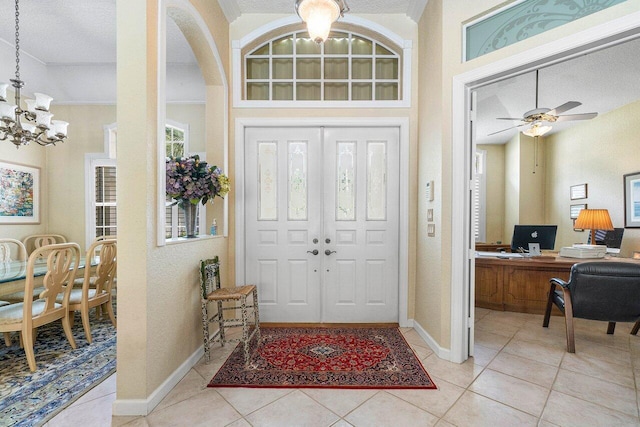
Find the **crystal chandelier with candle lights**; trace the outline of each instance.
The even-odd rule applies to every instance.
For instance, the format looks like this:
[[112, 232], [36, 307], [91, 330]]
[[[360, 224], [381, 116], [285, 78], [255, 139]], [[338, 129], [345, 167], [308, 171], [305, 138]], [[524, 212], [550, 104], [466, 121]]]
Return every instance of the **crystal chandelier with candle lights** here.
[[15, 78], [10, 80], [15, 93], [15, 105], [10, 104], [7, 100], [7, 90], [10, 84], [0, 82], [0, 141], [9, 140], [18, 148], [22, 145], [27, 145], [32, 142], [45, 146], [53, 145], [64, 140], [67, 136], [67, 129], [68, 123], [60, 120], [52, 120], [53, 114], [49, 112], [49, 107], [53, 98], [41, 93], [34, 93], [35, 99], [25, 99], [26, 111], [21, 108], [21, 90], [24, 86], [24, 82], [20, 78], [19, 37], [19, 0], [15, 0], [15, 33], [16, 67]]

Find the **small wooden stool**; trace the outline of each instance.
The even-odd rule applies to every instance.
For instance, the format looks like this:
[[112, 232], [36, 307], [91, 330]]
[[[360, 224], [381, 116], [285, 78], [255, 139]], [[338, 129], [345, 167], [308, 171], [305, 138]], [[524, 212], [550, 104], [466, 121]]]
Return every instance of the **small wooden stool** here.
[[[221, 288], [219, 259], [216, 255], [213, 259], [202, 260], [200, 265], [201, 287], [201, 297], [204, 343], [205, 361], [210, 362], [210, 344], [219, 341], [223, 347], [226, 342], [242, 342], [244, 349], [245, 365], [249, 359], [249, 344], [255, 335], [259, 341], [260, 335], [258, 301], [257, 289], [255, 285], [250, 285], [228, 288]], [[227, 339], [225, 333], [226, 327], [242, 327], [242, 337], [238, 339]], [[241, 310], [241, 317], [224, 319], [224, 311], [239, 309]], [[217, 313], [209, 315], [209, 302], [217, 302]], [[218, 330], [213, 334], [209, 334], [209, 324], [218, 322]], [[251, 325], [248, 320], [248, 312], [252, 308], [254, 320]], [[253, 298], [252, 305], [247, 306], [247, 298], [251, 294]], [[234, 302], [233, 306], [222, 307], [224, 302]], [[253, 331], [249, 331], [253, 325]]]

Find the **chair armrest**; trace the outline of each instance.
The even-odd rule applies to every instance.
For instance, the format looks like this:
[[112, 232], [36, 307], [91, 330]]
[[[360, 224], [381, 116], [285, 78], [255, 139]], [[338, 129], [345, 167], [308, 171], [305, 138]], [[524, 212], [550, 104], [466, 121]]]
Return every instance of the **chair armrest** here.
[[552, 278], [551, 277], [550, 282], [552, 285], [558, 285], [562, 287], [562, 288], [566, 288], [568, 287], [568, 283], [561, 279], [557, 278]]

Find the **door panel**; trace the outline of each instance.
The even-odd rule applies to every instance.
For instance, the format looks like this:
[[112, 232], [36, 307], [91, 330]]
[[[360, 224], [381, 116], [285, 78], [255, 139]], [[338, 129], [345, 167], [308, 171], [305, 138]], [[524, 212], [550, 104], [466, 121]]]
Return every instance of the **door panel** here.
[[321, 201], [316, 195], [321, 194], [320, 170], [321, 164], [308, 160], [320, 158], [321, 141], [319, 128], [248, 128], [245, 135], [246, 231], [246, 281], [258, 285], [261, 320], [272, 322], [317, 322], [320, 316], [320, 257], [306, 252], [313, 246], [312, 237], [320, 234], [321, 221], [317, 214]]
[[325, 156], [324, 168], [325, 184], [324, 217], [324, 238], [332, 242], [324, 246], [333, 253], [324, 256], [323, 281], [323, 319], [327, 322], [398, 322], [399, 183], [399, 132], [397, 128], [329, 128], [325, 130], [323, 151]]

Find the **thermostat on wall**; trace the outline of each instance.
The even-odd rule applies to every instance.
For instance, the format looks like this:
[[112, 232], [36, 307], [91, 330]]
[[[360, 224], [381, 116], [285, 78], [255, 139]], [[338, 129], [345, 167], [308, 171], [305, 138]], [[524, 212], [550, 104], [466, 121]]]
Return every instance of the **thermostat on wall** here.
[[426, 197], [427, 201], [433, 201], [434, 199], [434, 181], [428, 181], [426, 184]]

